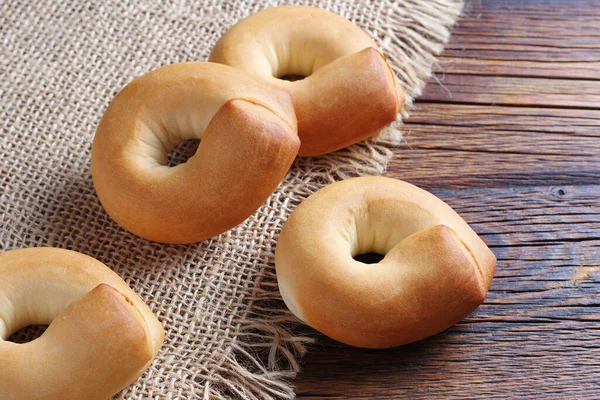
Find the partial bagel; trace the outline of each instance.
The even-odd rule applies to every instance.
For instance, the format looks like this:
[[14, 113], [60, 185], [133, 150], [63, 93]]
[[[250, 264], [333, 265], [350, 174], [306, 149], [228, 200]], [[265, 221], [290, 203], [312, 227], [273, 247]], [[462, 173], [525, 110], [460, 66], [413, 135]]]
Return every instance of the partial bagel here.
[[[239, 68], [287, 90], [291, 93], [298, 120], [298, 132], [301, 142], [299, 156], [314, 156], [328, 153], [373, 136], [395, 119], [404, 102], [403, 92], [393, 72], [373, 40], [361, 29], [341, 16], [315, 7], [303, 6], [283, 6], [266, 9], [240, 21], [224, 34], [213, 49], [209, 60]], [[301, 75], [307, 78], [293, 82], [282, 79], [285, 75]]]
[[[326, 187], [312, 195], [296, 208], [284, 225], [276, 249], [275, 260], [277, 277], [281, 294], [287, 306], [299, 319], [335, 340], [358, 347], [379, 348], [393, 347], [419, 340], [448, 328], [477, 308], [484, 300], [494, 274], [496, 258], [486, 245], [458, 214], [437, 197], [409, 183], [384, 177], [365, 177], [346, 180]], [[375, 252], [386, 256], [377, 264], [367, 264], [354, 260], [354, 255]]]
[[[92, 176], [97, 193], [105, 209], [114, 220], [128, 230], [149, 240], [172, 243], [193, 243], [220, 234], [243, 221], [262, 204], [282, 180], [297, 154], [299, 146], [295, 116], [289, 94], [280, 88], [260, 82], [237, 69], [214, 63], [191, 62], [165, 66], [136, 79], [124, 88], [111, 103], [98, 126], [92, 149]], [[193, 138], [202, 139], [196, 154], [185, 163], [172, 167], [167, 167], [167, 153], [181, 142]]]
[[[31, 248], [0, 253], [0, 391], [2, 399], [28, 400], [41, 399], [107, 399], [132, 383], [147, 369], [160, 348], [164, 335], [162, 326], [147, 306], [116, 273], [95, 259], [72, 251], [50, 248]], [[3, 341], [16, 331], [31, 324], [50, 325], [42, 337], [25, 344]]]

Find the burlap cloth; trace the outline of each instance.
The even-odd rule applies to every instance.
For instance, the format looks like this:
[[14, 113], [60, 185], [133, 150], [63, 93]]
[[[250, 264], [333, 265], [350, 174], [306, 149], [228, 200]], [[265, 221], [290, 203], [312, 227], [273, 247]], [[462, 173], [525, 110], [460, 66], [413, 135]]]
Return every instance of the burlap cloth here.
[[90, 174], [90, 150], [95, 128], [112, 97], [130, 80], [165, 64], [194, 60], [207, 60], [210, 50], [222, 33], [238, 20], [263, 8], [280, 4], [306, 4], [324, 7], [352, 20], [377, 39], [404, 85], [410, 104], [422, 87], [462, 6], [461, 0], [348, 0], [278, 1], [272, 0], [134, 1], [4, 0], [0, 2], [0, 251], [37, 246], [53, 246], [75, 250], [99, 259], [119, 273], [150, 306], [166, 328], [167, 338], [152, 367], [133, 385], [121, 393], [118, 398], [294, 398], [293, 388], [288, 380], [299, 370], [298, 361], [309, 338], [293, 334], [295, 321], [279, 298], [274, 272], [273, 255], [280, 227], [297, 203], [324, 185], [351, 176], [381, 174], [392, 154], [391, 148], [399, 139], [398, 129], [390, 129], [377, 140], [357, 145], [328, 156], [298, 159], [278, 189], [257, 212], [241, 225], [217, 237], [194, 245], [180, 246], [151, 243], [126, 232], [108, 217], [96, 197]]

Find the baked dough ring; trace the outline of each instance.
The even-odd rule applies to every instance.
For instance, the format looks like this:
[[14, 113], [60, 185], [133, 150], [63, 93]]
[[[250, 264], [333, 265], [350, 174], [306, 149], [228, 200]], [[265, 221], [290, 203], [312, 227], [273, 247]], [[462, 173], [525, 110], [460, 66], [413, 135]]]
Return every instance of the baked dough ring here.
[[[298, 132], [301, 142], [299, 156], [313, 156], [328, 153], [373, 136], [395, 119], [404, 102], [404, 96], [393, 72], [369, 35], [351, 22], [334, 13], [310, 6], [281, 6], [263, 10], [240, 21], [222, 36], [212, 51], [209, 60], [240, 68], [288, 90], [292, 96], [298, 120]], [[280, 78], [288, 75], [303, 75], [306, 79], [291, 82]]]
[[[192, 62], [165, 66], [134, 80], [121, 91], [110, 104], [98, 127], [92, 149], [92, 176], [97, 193], [105, 209], [114, 220], [128, 230], [149, 240], [172, 243], [193, 243], [220, 234], [243, 221], [260, 206], [280, 183], [297, 154], [299, 144], [293, 107], [288, 92], [248, 76], [242, 71], [221, 64]], [[197, 151], [187, 162], [173, 167], [167, 167], [167, 153], [181, 142], [193, 138], [202, 138]]]
[[[419, 340], [448, 328], [478, 307], [484, 300], [495, 270], [496, 258], [486, 245], [458, 214], [437, 197], [409, 183], [384, 177], [364, 177], [346, 180], [321, 189], [296, 208], [284, 225], [277, 245], [275, 257], [277, 277], [281, 294], [287, 306], [299, 319], [335, 340], [358, 347], [381, 348], [396, 346]], [[354, 255], [375, 252], [386, 256], [377, 264], [366, 264], [353, 260]]]
[[[160, 323], [147, 306], [116, 273], [95, 259], [73, 251], [51, 248], [31, 248], [0, 253], [0, 398], [22, 400], [45, 399], [107, 399], [135, 381], [147, 368], [157, 353], [164, 337], [164, 332]], [[28, 343], [20, 344], [5, 341], [13, 332], [32, 324], [50, 324], [41, 337]]]

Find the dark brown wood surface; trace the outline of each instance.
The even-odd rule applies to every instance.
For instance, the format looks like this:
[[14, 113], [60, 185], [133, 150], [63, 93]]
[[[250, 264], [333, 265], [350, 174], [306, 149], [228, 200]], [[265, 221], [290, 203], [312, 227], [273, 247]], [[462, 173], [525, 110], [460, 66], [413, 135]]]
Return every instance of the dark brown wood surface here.
[[322, 336], [303, 359], [303, 371], [295, 381], [299, 399], [490, 398], [600, 398], [600, 1], [566, 0], [471, 0], [441, 59], [435, 76], [417, 103], [418, 108], [406, 122], [405, 140], [389, 167], [388, 176], [403, 179], [430, 190], [455, 208], [486, 241], [498, 257], [497, 271], [487, 299], [480, 308], [457, 325], [434, 337], [403, 347], [385, 350], [368, 350], [346, 347]]

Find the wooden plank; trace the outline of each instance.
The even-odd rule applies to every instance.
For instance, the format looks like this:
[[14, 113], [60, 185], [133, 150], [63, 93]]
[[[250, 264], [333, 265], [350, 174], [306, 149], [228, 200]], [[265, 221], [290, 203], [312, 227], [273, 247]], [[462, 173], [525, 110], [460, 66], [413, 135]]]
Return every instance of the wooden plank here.
[[433, 101], [455, 103], [484, 104], [489, 106], [500, 105], [508, 105], [544, 107], [570, 107], [584, 109], [600, 109], [600, 81], [592, 80], [579, 80], [513, 77], [497, 76], [462, 75], [446, 74], [438, 84], [428, 85], [419, 99], [421, 101]]
[[426, 103], [417, 103], [418, 108], [405, 123], [405, 140], [388, 167], [390, 176], [410, 181], [425, 188], [478, 186], [485, 187], [536, 185], [551, 185], [594, 184], [600, 182], [600, 111], [533, 108]]
[[498, 269], [486, 301], [481, 307], [459, 324], [440, 334], [415, 344], [388, 350], [368, 350], [351, 348], [321, 337], [320, 344], [306, 356], [304, 369], [297, 380], [299, 398], [447, 398], [455, 396], [471, 398], [564, 396], [575, 398], [598, 398], [600, 370], [600, 265], [600, 186], [499, 188], [495, 189], [443, 189], [434, 192], [454, 207], [490, 245], [498, 258]]
[[[527, 54], [524, 49], [520, 55], [513, 55], [506, 51], [500, 51], [502, 55], [491, 55], [486, 59], [474, 58], [476, 57], [460, 50], [455, 53], [449, 50], [446, 56], [442, 57], [434, 72], [440, 77], [450, 73], [488, 75], [546, 77], [590, 79], [600, 79], [600, 59], [583, 60], [576, 55], [573, 56], [576, 61], [562, 61], [555, 59], [547, 61], [531, 60], [536, 54]], [[567, 49], [558, 57], [569, 57]]]
[[493, 107], [446, 104], [434, 104], [418, 101], [416, 110], [412, 112], [409, 119], [404, 122], [409, 129], [414, 124], [422, 124], [446, 126], [455, 126], [471, 128], [482, 128], [486, 129], [495, 128], [520, 132], [524, 131], [531, 132], [548, 132], [569, 135], [600, 137], [600, 132], [597, 128], [600, 124], [600, 111], [596, 110], [561, 109], [533, 108], [506, 107], [498, 106]]
[[476, 1], [468, 2], [464, 18], [460, 20], [436, 70], [437, 74], [452, 73], [487, 75], [503, 75], [587, 79], [600, 79], [600, 8], [597, 1], [505, 1]]

